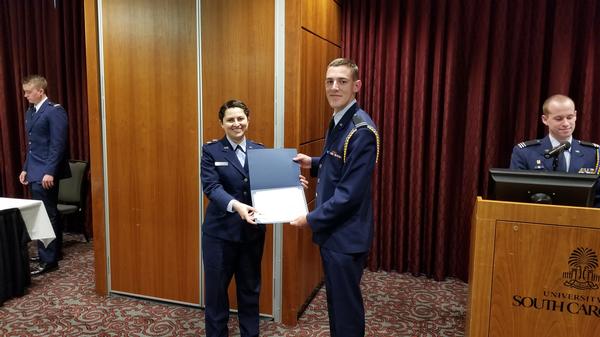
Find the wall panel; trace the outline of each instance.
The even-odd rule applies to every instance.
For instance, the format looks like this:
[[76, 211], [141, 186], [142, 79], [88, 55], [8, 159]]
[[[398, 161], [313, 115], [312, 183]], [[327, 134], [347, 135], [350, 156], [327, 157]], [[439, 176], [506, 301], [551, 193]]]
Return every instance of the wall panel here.
[[[251, 111], [249, 128], [247, 138], [262, 143], [268, 147], [273, 147], [274, 140], [274, 1], [270, 0], [238, 1], [230, 0], [203, 0], [201, 5], [202, 21], [202, 45], [203, 141], [223, 138], [223, 131], [218, 120], [218, 110], [225, 101], [233, 98], [240, 99], [246, 103]], [[273, 315], [273, 228], [268, 228], [263, 254], [261, 283], [260, 312], [269, 315]], [[231, 283], [230, 296], [232, 306], [236, 308], [235, 301], [234, 282]]]
[[93, 240], [95, 260], [95, 276], [96, 292], [103, 295], [108, 292], [106, 262], [106, 237], [104, 211], [104, 184], [103, 167], [102, 122], [100, 106], [100, 78], [98, 54], [97, 8], [95, 0], [85, 0], [84, 4], [86, 48], [86, 75], [88, 106], [88, 121], [90, 152], [91, 197], [91, 204], [93, 228]]
[[[286, 2], [286, 63], [285, 98], [286, 102], [285, 123], [285, 146], [298, 148], [300, 152], [313, 156], [320, 156], [323, 147], [325, 130], [332, 112], [326, 100], [324, 84], [327, 64], [333, 59], [341, 55], [340, 41], [341, 21], [341, 8], [334, 0], [300, 0]], [[284, 226], [283, 264], [283, 286], [282, 323], [293, 325], [297, 323], [298, 316], [304, 309], [304, 305], [314, 292], [315, 288], [320, 285], [323, 275], [318, 247], [312, 241], [312, 232], [308, 229], [300, 229]], [[315, 179], [309, 179], [310, 187], [306, 194], [309, 207], [313, 207]], [[308, 178], [308, 171], [303, 172]]]
[[301, 26], [306, 30], [310, 31], [333, 44], [341, 46], [341, 10], [339, 4], [332, 0], [302, 0], [301, 21]]
[[[282, 321], [287, 324], [295, 324], [297, 319], [297, 314], [303, 311], [307, 299], [310, 299], [315, 289], [321, 282], [323, 275], [320, 256], [318, 246], [312, 242], [312, 231], [306, 228], [301, 229], [291, 226], [284, 226], [283, 265], [284, 284], [282, 300], [283, 316]], [[321, 140], [305, 144], [298, 148], [299, 152], [315, 156], [319, 155], [325, 143]], [[309, 189], [305, 191], [306, 196], [308, 203], [309, 210], [314, 209], [314, 199], [316, 178], [310, 178]], [[309, 177], [308, 169], [302, 171], [303, 176]], [[293, 284], [293, 286], [284, 286]]]
[[196, 9], [194, 0], [168, 1], [154, 0], [102, 1], [106, 126], [107, 166], [109, 205], [111, 290], [191, 303], [199, 303], [199, 231], [197, 91], [196, 60]]
[[301, 51], [302, 49], [300, 68], [301, 77], [300, 108], [301, 113], [300, 140], [301, 144], [317, 140], [323, 138], [326, 131], [327, 126], [332, 115], [332, 110], [329, 105], [325, 93], [325, 75], [327, 64], [333, 59], [338, 56], [340, 51], [338, 47], [306, 30], [302, 30], [301, 34], [302, 38]]
[[270, 0], [238, 1], [229, 0], [203, 0], [202, 5], [202, 60], [203, 112], [203, 129], [205, 141], [223, 137], [223, 132], [218, 121], [218, 110], [225, 101], [234, 98], [243, 100], [251, 110], [248, 138], [261, 142], [270, 147], [273, 145], [274, 123], [274, 2]]

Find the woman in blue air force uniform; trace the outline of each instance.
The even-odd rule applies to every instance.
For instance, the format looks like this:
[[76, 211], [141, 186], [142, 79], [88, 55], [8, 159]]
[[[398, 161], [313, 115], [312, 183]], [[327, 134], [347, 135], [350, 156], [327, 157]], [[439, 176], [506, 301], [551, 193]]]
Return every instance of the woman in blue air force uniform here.
[[227, 324], [229, 317], [229, 305], [227, 289], [233, 276], [236, 280], [239, 323], [241, 336], [259, 336], [259, 299], [261, 262], [265, 233], [265, 226], [254, 222], [254, 209], [251, 204], [248, 166], [246, 156], [247, 150], [264, 148], [262, 144], [247, 140], [245, 136], [249, 123], [249, 108], [240, 100], [230, 100], [223, 104], [219, 111], [219, 122], [225, 133], [223, 138], [209, 142], [202, 147], [201, 176], [203, 190], [209, 201], [204, 222], [202, 226], [202, 250], [205, 273], [205, 306], [206, 336], [228, 336]]
[[[205, 314], [206, 336], [228, 336], [227, 324], [229, 317], [228, 285], [235, 275], [237, 294], [238, 314], [241, 336], [259, 336], [259, 300], [261, 263], [265, 233], [265, 224], [256, 224], [254, 217], [255, 210], [251, 205], [251, 200], [248, 165], [246, 156], [247, 150], [265, 148], [262, 144], [247, 140], [245, 136], [248, 129], [250, 112], [246, 104], [238, 100], [231, 100], [224, 103], [219, 110], [219, 122], [225, 133], [223, 139], [210, 141], [202, 147], [201, 176], [203, 190], [209, 201], [204, 222], [202, 226], [202, 251], [205, 274]], [[307, 180], [300, 174], [299, 179], [302, 186], [307, 189]]]

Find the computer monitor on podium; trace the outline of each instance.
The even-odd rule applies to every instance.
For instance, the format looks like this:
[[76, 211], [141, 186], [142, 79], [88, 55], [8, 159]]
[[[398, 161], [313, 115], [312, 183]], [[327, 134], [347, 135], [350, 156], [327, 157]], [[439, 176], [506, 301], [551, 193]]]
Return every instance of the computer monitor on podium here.
[[598, 180], [599, 175], [582, 174], [561, 172], [543, 171], [515, 170], [493, 168], [489, 170], [490, 178], [488, 184], [488, 190], [487, 199], [496, 200], [551, 204], [573, 206], [593, 207], [595, 202]]

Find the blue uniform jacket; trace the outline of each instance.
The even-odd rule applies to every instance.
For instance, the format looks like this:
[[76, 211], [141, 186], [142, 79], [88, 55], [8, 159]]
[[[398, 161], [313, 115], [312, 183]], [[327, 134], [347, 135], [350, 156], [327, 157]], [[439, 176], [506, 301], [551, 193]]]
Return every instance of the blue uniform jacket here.
[[[524, 142], [517, 144], [513, 149], [510, 166], [511, 169], [536, 170], [553, 171], [553, 158], [546, 159], [543, 152], [547, 149], [552, 149], [552, 145], [548, 135], [542, 139], [537, 139]], [[598, 168], [600, 157], [598, 145], [593, 143], [573, 139], [571, 145], [571, 158], [568, 173], [598, 174]], [[600, 207], [600, 185], [596, 192], [595, 207]]]
[[359, 127], [348, 143], [345, 162], [344, 159], [344, 144], [348, 135], [355, 126], [353, 119], [355, 113], [365, 122], [374, 128], [374, 123], [365, 111], [358, 108], [358, 104], [354, 104], [346, 113], [328, 136], [321, 156], [312, 158], [311, 176], [318, 176], [316, 191], [316, 208], [307, 215], [307, 220], [313, 232], [313, 241], [319, 245], [331, 250], [343, 253], [357, 253], [369, 251], [373, 235], [373, 219], [371, 189], [373, 172], [377, 156], [377, 139], [374, 132], [366, 127]]
[[[242, 166], [239, 161], [227, 138], [223, 136], [221, 140], [216, 140], [203, 145], [201, 163], [201, 177], [203, 190], [209, 201], [206, 211], [205, 219], [202, 228], [203, 233], [225, 240], [237, 242], [253, 240], [259, 237], [265, 230], [265, 225], [253, 225], [240, 218], [237, 212], [231, 213], [227, 211], [227, 205], [233, 199], [252, 206], [249, 179], [249, 175], [247, 169], [248, 165]], [[245, 150], [265, 148], [260, 144], [247, 140]]]
[[54, 177], [56, 182], [61, 179], [70, 177], [71, 173], [68, 160], [68, 119], [67, 114], [63, 107], [46, 100], [35, 114], [33, 106], [29, 108], [26, 113], [25, 125], [28, 143], [26, 157], [22, 170], [27, 172], [27, 180], [30, 182], [40, 182], [46, 173]]

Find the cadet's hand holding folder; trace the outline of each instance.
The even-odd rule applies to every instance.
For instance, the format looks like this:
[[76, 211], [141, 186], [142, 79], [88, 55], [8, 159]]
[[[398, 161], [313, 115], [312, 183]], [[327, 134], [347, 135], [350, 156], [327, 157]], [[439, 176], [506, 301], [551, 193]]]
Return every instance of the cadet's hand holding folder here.
[[250, 179], [251, 195], [255, 211], [254, 215], [256, 223], [286, 223], [308, 213], [303, 187], [300, 180], [300, 166], [292, 160], [296, 155], [296, 149], [257, 149], [248, 151], [248, 160]]

